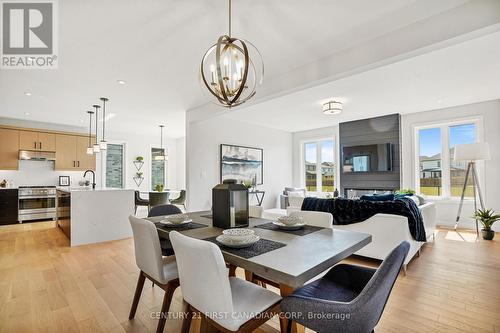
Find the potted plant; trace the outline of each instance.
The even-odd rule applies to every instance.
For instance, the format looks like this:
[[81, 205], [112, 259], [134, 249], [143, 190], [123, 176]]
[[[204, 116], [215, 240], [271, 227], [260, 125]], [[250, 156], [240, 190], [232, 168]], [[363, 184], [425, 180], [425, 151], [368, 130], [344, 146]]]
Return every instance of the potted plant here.
[[139, 178], [143, 178], [142, 175], [143, 177], [143, 172], [136, 172], [136, 177]]
[[492, 209], [487, 209], [483, 210], [479, 209], [474, 212], [473, 218], [479, 220], [483, 226], [481, 230], [483, 239], [488, 240], [493, 240], [495, 233], [491, 228], [494, 223], [500, 219], [500, 214], [496, 214]]
[[138, 161], [142, 162], [144, 159], [142, 156], [137, 156], [136, 159], [136, 161]]
[[159, 192], [163, 192], [164, 186], [163, 184], [157, 184], [155, 187], [155, 191]]
[[400, 195], [415, 195], [415, 190], [411, 189], [400, 189], [395, 192], [395, 194]]

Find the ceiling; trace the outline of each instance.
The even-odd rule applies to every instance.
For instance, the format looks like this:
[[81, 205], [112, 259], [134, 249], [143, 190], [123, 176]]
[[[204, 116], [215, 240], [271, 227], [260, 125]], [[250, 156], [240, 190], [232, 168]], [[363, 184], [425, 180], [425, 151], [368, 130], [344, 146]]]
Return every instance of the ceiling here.
[[[396, 113], [403, 114], [431, 110], [489, 100], [500, 99], [500, 31], [465, 42], [351, 76], [254, 105], [225, 115], [227, 117], [291, 132], [307, 130], [335, 125], [342, 122]], [[339, 115], [323, 115], [321, 104], [330, 100], [337, 100], [344, 103], [344, 111]]]
[[[109, 122], [108, 129], [119, 131], [150, 131], [160, 123], [165, 123], [168, 137], [180, 137], [185, 135], [185, 111], [207, 102], [198, 82], [198, 67], [203, 53], [218, 36], [227, 31], [226, 0], [125, 0], [89, 1], [59, 0], [59, 68], [55, 70], [0, 70], [0, 116], [76, 126], [83, 126], [87, 121], [85, 111], [102, 96], [110, 97], [108, 111], [116, 115]], [[259, 48], [265, 61], [267, 78], [271, 78], [344, 49], [358, 45], [403, 27], [462, 5], [466, 0], [417, 1], [413, 0], [325, 0], [305, 1], [233, 0], [233, 34], [251, 41]], [[316, 109], [318, 100], [337, 94], [344, 94], [346, 98], [358, 98], [353, 92], [362, 88], [327, 89], [303, 101], [296, 121], [284, 127], [289, 130], [302, 129], [297, 123], [302, 116]], [[288, 109], [291, 105], [279, 98], [274, 104]], [[322, 118], [315, 119], [316, 124], [327, 125]], [[257, 107], [256, 112], [263, 112], [264, 104]], [[126, 80], [125, 85], [118, 84], [116, 80]], [[352, 106], [346, 103], [346, 115]], [[25, 92], [30, 92], [32, 96], [25, 96]]]

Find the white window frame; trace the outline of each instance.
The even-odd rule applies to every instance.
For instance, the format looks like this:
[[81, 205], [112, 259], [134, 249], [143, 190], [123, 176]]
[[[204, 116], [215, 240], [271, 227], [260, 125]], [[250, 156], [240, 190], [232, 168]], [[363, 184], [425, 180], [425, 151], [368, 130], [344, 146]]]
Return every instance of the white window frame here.
[[[442, 188], [442, 196], [429, 196], [429, 198], [437, 200], [448, 200], [452, 201], [459, 200], [460, 198], [451, 196], [450, 163], [453, 157], [449, 153], [449, 141], [450, 127], [459, 125], [474, 124], [476, 129], [476, 142], [484, 142], [484, 124], [482, 115], [477, 117], [463, 118], [452, 120], [446, 120], [435, 122], [429, 122], [416, 124], [412, 124], [413, 140], [412, 144], [414, 153], [413, 158], [413, 174], [414, 188], [416, 193], [420, 193], [420, 142], [419, 131], [423, 129], [440, 128], [441, 132], [441, 164], [442, 176], [441, 180]], [[477, 169], [480, 186], [484, 189], [484, 161], [477, 161]], [[472, 200], [472, 198], [465, 198], [465, 200]]]
[[[334, 189], [337, 188], [337, 184], [339, 179], [338, 164], [338, 152], [337, 135], [336, 133], [332, 136], [325, 136], [314, 138], [310, 138], [303, 140], [299, 141], [300, 147], [300, 181], [302, 187], [306, 188], [306, 180], [305, 173], [306, 169], [305, 162], [305, 144], [316, 143], [316, 171], [321, 170], [321, 147], [320, 143], [323, 141], [333, 141], [334, 149], [333, 153], [334, 157], [334, 181], [333, 185]], [[321, 175], [316, 177], [316, 191], [309, 191], [307, 192], [315, 194], [326, 193], [332, 193], [330, 192], [324, 192], [317, 189], [322, 189], [322, 181]]]
[[168, 169], [168, 156], [169, 156], [167, 147], [164, 146], [162, 147], [158, 145], [151, 145], [149, 149], [149, 172], [150, 176], [148, 188], [153, 191], [154, 191], [154, 189], [152, 185], [152, 180], [153, 174], [152, 165], [153, 161], [152, 150], [153, 148], [160, 149], [164, 149], [165, 153], [166, 159], [164, 162], [165, 167], [164, 168], [164, 177], [165, 181], [164, 183], [164, 187], [166, 190], [169, 186]]
[[[126, 163], [127, 159], [127, 146], [126, 142], [120, 141], [107, 141], [108, 144], [121, 145], [123, 146], [123, 171], [122, 178], [123, 188], [127, 188], [126, 176], [127, 174], [127, 167]], [[106, 173], [107, 167], [106, 163], [107, 159], [107, 150], [100, 151], [105, 153], [101, 155], [101, 183], [103, 187], [106, 187], [107, 174]]]

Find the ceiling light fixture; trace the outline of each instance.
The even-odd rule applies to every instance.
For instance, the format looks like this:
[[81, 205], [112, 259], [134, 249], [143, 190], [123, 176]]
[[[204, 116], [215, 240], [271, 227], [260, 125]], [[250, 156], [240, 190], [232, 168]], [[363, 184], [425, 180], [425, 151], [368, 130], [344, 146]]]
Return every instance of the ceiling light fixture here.
[[102, 121], [103, 125], [102, 134], [102, 138], [99, 144], [101, 150], [106, 150], [107, 148], [107, 143], [105, 139], [105, 134], [106, 116], [106, 108], [105, 110], [106, 102], [110, 101], [109, 100], [109, 99], [105, 97], [101, 97], [100, 100], [102, 101], [103, 105], [102, 107], [103, 111]]
[[93, 155], [94, 152], [91, 140], [92, 132], [92, 115], [95, 113], [92, 111], [87, 111], [87, 112], [89, 115], [89, 129], [88, 142], [88, 146], [86, 151], [88, 155]]
[[29, 112], [24, 112], [24, 115], [28, 116], [32, 114]]
[[245, 40], [231, 37], [231, 0], [228, 0], [229, 6], [229, 26], [228, 35], [220, 36], [216, 44], [212, 45], [204, 55], [202, 59], [200, 73], [201, 79], [204, 85], [215, 99], [211, 99], [218, 104], [225, 107], [230, 107], [237, 106], [247, 101], [256, 94], [256, 86], [262, 84], [264, 72], [264, 66], [261, 54], [253, 44]]
[[30, 92], [25, 92], [24, 95], [27, 96], [32, 96], [32, 93]]
[[95, 142], [93, 145], [93, 153], [98, 153], [101, 151], [100, 146], [98, 142], [98, 111], [100, 107], [99, 105], [93, 105], [93, 106], [95, 109]]
[[156, 155], [154, 158], [154, 160], [159, 161], [165, 161], [166, 159], [165, 153], [163, 147], [163, 131], [164, 125], [159, 125], [160, 129], [160, 155]]
[[125, 85], [126, 83], [126, 81], [122, 80], [117, 80], [117, 83], [121, 85]]
[[322, 109], [324, 114], [329, 115], [333, 115], [340, 114], [343, 110], [343, 105], [341, 102], [335, 101], [330, 101], [325, 103], [324, 102]]

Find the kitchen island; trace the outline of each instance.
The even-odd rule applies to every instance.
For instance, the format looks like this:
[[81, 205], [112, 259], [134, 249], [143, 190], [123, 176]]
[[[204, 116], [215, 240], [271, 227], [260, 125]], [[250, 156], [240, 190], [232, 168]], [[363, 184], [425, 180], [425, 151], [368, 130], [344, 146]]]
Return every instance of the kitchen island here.
[[95, 189], [83, 188], [58, 188], [57, 193], [57, 224], [70, 240], [70, 246], [75, 246], [102, 242], [132, 237], [132, 231], [128, 219], [129, 215], [134, 215], [134, 190], [120, 189], [99, 188]]

